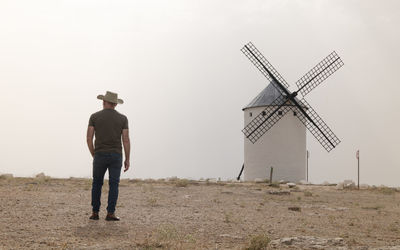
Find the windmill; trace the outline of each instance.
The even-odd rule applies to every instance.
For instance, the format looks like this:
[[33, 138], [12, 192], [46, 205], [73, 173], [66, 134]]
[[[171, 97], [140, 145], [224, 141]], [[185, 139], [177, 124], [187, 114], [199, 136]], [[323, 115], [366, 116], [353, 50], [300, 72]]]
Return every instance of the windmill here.
[[[334, 51], [330, 54], [319, 63], [296, 82], [298, 90], [291, 93], [288, 89], [289, 85], [273, 66], [269, 62], [251, 42], [244, 46], [241, 50], [246, 56], [256, 67], [270, 82], [274, 89], [277, 93], [274, 97], [273, 101], [247, 124], [242, 131], [247, 139], [254, 144], [282, 118], [290, 111], [293, 111], [295, 115], [317, 140], [322, 145], [325, 150], [329, 152], [333, 149], [340, 143], [339, 139], [332, 131], [317, 113], [304, 98], [309, 93], [337, 70], [344, 65], [339, 56]], [[239, 180], [245, 166], [245, 162], [238, 177]], [[300, 92], [303, 98], [300, 101], [297, 97]]]

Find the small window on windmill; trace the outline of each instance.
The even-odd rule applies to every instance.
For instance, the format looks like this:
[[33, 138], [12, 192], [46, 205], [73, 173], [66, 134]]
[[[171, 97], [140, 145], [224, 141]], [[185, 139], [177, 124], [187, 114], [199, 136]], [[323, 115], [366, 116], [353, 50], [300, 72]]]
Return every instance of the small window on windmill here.
[[249, 116], [252, 117], [252, 112], [249, 112]]
[[266, 112], [264, 111], [262, 111], [262, 116], [265, 116], [266, 114]]
[[297, 112], [295, 111], [293, 111], [293, 116], [297, 116]]
[[278, 115], [282, 115], [283, 114], [282, 111], [278, 111]]

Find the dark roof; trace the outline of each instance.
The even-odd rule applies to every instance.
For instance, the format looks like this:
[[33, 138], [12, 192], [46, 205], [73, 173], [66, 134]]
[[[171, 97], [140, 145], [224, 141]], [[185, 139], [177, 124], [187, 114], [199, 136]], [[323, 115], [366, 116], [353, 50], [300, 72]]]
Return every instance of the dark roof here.
[[[276, 88], [271, 82], [267, 87], [260, 92], [249, 104], [242, 109], [243, 110], [250, 108], [257, 107], [262, 107], [271, 105], [273, 101], [281, 95], [281, 92], [278, 90]], [[276, 105], [280, 105], [282, 103], [280, 103]], [[296, 100], [298, 100], [297, 97]]]

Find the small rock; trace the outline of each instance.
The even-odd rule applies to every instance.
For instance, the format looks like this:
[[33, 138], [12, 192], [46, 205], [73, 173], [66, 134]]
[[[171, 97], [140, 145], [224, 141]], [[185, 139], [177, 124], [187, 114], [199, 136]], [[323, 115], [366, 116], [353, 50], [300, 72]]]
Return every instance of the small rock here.
[[34, 177], [40, 179], [41, 179], [46, 177], [44, 173], [42, 172], [38, 174]]
[[302, 185], [309, 185], [310, 183], [305, 180], [300, 180], [298, 183]]
[[217, 179], [213, 178], [209, 178], [211, 179], [207, 179], [208, 182], [213, 183], [217, 183]]
[[304, 249], [347, 249], [344, 240], [341, 238], [322, 238], [311, 236], [300, 236], [298, 237], [291, 237], [283, 238], [271, 241], [270, 245], [277, 248], [280, 248], [279, 245], [291, 246], [297, 249], [299, 248]]
[[336, 185], [336, 189], [340, 190], [344, 189], [344, 184], [345, 183], [341, 182]]
[[290, 195], [290, 191], [284, 190], [280, 190], [274, 191], [276, 190], [271, 190], [270, 189], [269, 194], [276, 195]]
[[296, 187], [296, 184], [294, 183], [287, 183], [287, 186], [290, 188]]
[[299, 212], [301, 212], [301, 208], [296, 206], [292, 207], [288, 207], [288, 210]]
[[280, 241], [281, 244], [288, 245], [292, 245], [293, 242], [295, 237], [291, 238], [282, 238]]
[[[221, 194], [233, 194], [233, 192], [231, 191], [221, 191]], [[260, 188], [260, 190], [261, 190], [261, 189]]]
[[320, 208], [331, 211], [344, 211], [349, 209], [345, 207], [338, 207], [336, 208], [328, 207], [324, 205], [323, 204]]
[[166, 178], [166, 181], [171, 181], [169, 182], [177, 181], [178, 180], [177, 176], [174, 176]]
[[329, 243], [335, 246], [340, 246], [344, 244], [344, 239], [342, 238], [336, 237], [338, 238], [329, 239], [328, 242]]
[[281, 180], [280, 179], [279, 184], [287, 184], [288, 182], [289, 181]]
[[351, 180], [345, 180], [343, 183], [344, 188], [350, 188], [355, 187], [355, 183]]

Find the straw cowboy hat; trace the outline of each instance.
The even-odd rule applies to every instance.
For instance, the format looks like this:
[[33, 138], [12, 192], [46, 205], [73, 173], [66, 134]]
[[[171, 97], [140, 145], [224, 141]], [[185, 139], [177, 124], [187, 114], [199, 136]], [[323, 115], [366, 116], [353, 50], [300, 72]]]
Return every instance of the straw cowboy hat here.
[[107, 90], [106, 95], [98, 95], [97, 98], [98, 99], [113, 103], [118, 104], [123, 104], [123, 100], [122, 99], [118, 99], [118, 95], [117, 93], [113, 93], [113, 92], [108, 91]]

